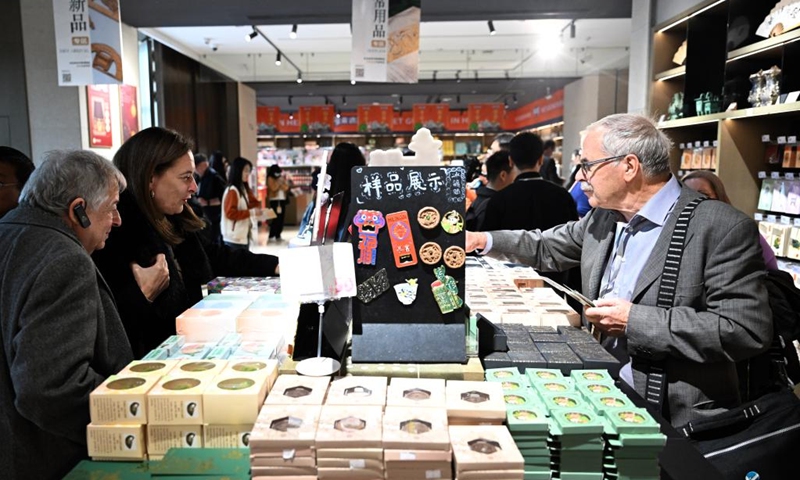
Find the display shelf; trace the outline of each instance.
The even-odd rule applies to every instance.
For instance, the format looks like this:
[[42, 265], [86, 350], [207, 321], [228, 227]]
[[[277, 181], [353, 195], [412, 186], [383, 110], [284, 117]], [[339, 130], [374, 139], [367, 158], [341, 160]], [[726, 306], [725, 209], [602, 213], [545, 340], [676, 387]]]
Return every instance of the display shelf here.
[[654, 76], [654, 80], [660, 81], [664, 81], [682, 76], [686, 74], [686, 65], [681, 65], [681, 66], [664, 71], [658, 73]]
[[800, 40], [800, 29], [794, 30], [779, 36], [773, 37], [730, 51], [727, 56], [727, 61], [732, 62], [760, 52], [772, 49]]

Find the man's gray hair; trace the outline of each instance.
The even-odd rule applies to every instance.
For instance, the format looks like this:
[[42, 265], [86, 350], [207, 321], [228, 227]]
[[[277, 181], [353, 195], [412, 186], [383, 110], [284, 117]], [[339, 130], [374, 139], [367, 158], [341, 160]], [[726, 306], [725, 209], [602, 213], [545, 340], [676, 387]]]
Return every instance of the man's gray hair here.
[[44, 161], [36, 168], [20, 194], [20, 203], [36, 207], [60, 216], [64, 215], [72, 201], [79, 197], [84, 199], [90, 209], [97, 210], [109, 197], [109, 188], [116, 185], [120, 192], [126, 187], [126, 181], [121, 172], [108, 160], [93, 152], [85, 150], [54, 150], [46, 153]]
[[649, 178], [661, 177], [670, 172], [670, 151], [672, 147], [672, 142], [656, 125], [652, 119], [641, 115], [631, 114], [614, 114], [594, 122], [589, 126], [587, 130], [600, 130], [603, 136], [602, 143], [604, 151], [610, 156], [633, 154], [637, 156], [642, 166], [644, 175]]

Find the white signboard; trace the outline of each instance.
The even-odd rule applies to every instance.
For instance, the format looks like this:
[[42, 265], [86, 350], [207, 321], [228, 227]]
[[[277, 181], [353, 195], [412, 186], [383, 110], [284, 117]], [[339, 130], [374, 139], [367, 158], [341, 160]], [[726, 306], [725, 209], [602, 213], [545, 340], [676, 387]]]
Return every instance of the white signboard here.
[[121, 32], [118, 1], [106, 0], [53, 0], [54, 21], [56, 40], [58, 75], [59, 86], [73, 86], [99, 84], [121, 84], [123, 80]]
[[361, 82], [417, 83], [419, 71], [419, 27], [421, 14], [420, 0], [353, 0], [352, 17], [351, 81]]

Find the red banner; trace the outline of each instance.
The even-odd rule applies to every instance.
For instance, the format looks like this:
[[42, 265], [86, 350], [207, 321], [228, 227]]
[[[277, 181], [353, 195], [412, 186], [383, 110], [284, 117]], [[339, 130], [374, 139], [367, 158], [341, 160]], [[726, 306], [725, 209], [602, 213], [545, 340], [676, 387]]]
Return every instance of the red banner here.
[[278, 131], [282, 133], [300, 133], [300, 124], [298, 116], [293, 114], [285, 113], [281, 113], [280, 116]]
[[432, 132], [443, 132], [448, 127], [449, 115], [449, 104], [415, 104], [413, 107], [413, 129], [417, 130], [424, 127], [429, 129]]
[[502, 129], [506, 111], [504, 103], [484, 103], [480, 104], [469, 104], [467, 112], [468, 120], [468, 130], [478, 132], [497, 132]]
[[319, 106], [300, 106], [298, 111], [301, 133], [313, 133], [317, 134], [324, 133], [329, 133], [333, 131], [335, 111], [334, 105], [321, 105]]
[[281, 117], [280, 107], [264, 106], [259, 106], [257, 109], [257, 126], [258, 124], [257, 133], [259, 135], [272, 135], [281, 131], [279, 128]]
[[89, 144], [91, 148], [110, 148], [113, 146], [112, 131], [112, 119], [110, 113], [110, 97], [108, 85], [89, 85], [87, 89], [88, 112], [89, 122], [89, 133], [90, 139]]
[[341, 112], [339, 117], [334, 119], [334, 133], [358, 133], [358, 116], [356, 112]]
[[393, 122], [394, 116], [393, 105], [389, 104], [382, 104], [378, 105], [358, 105], [358, 131], [374, 133], [388, 132], [392, 131]]
[[119, 85], [121, 121], [122, 125], [122, 141], [123, 143], [139, 131], [139, 122], [137, 102], [137, 87], [129, 85]]
[[536, 126], [563, 118], [564, 112], [564, 89], [553, 92], [550, 98], [540, 98], [521, 107], [510, 111], [505, 115], [504, 129], [508, 131], [517, 131]]
[[447, 128], [448, 131], [457, 132], [464, 132], [468, 131], [469, 122], [469, 118], [466, 110], [451, 110], [449, 113]]
[[396, 112], [393, 121], [393, 132], [413, 132], [413, 114], [411, 110], [405, 110], [407, 111]]

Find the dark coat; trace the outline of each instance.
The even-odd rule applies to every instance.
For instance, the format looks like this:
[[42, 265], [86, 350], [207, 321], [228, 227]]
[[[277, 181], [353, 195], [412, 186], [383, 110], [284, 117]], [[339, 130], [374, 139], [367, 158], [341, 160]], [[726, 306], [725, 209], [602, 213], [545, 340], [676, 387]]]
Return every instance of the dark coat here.
[[496, 191], [484, 185], [482, 185], [475, 190], [476, 197], [465, 214], [465, 228], [470, 231], [482, 231], [481, 227], [484, 221], [486, 208], [489, 200], [496, 192]]
[[0, 427], [0, 477], [6, 480], [61, 479], [82, 459], [87, 456], [86, 426], [89, 422], [89, 394], [107, 377], [120, 371], [133, 357], [110, 290], [74, 233], [61, 218], [33, 207], [20, 206], [0, 220], [0, 320]]
[[[223, 245], [215, 245], [198, 232], [184, 234], [185, 241], [172, 248], [160, 237], [155, 229], [146, 219], [131, 193], [126, 191], [121, 194], [118, 207], [122, 220], [122, 225], [112, 231], [104, 249], [94, 253], [93, 258], [117, 298], [121, 318], [136, 357], [140, 358], [176, 332], [175, 317], [202, 299], [202, 285], [218, 276], [273, 276], [278, 262], [277, 257], [270, 255], [257, 255], [245, 250], [233, 250]], [[169, 286], [152, 303], [148, 302], [135, 280], [130, 266], [133, 261], [144, 267], [152, 266], [158, 253], [163, 253], [167, 260], [170, 277]]]
[[540, 169], [540, 173], [542, 177], [546, 180], [559, 186], [563, 186], [563, 179], [558, 176], [557, 169], [555, 161], [552, 157], [544, 157]]

